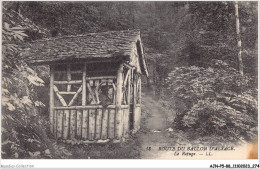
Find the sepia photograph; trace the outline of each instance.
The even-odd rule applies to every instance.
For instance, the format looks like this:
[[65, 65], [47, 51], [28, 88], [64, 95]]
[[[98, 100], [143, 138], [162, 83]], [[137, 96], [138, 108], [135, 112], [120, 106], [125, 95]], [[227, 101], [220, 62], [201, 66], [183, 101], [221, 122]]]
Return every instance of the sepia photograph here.
[[[2, 1], [1, 8], [2, 13], [1, 92], [1, 160], [16, 159], [82, 159], [86, 160], [97, 159], [174, 159], [183, 160], [238, 159], [258, 159], [258, 1]], [[13, 168], [38, 168], [35, 166], [11, 166], [6, 163], [0, 167]], [[257, 162], [243, 167], [250, 168], [259, 168], [259, 162]], [[218, 168], [223, 164], [212, 163], [209, 168]], [[237, 168], [228, 163], [221, 168]]]

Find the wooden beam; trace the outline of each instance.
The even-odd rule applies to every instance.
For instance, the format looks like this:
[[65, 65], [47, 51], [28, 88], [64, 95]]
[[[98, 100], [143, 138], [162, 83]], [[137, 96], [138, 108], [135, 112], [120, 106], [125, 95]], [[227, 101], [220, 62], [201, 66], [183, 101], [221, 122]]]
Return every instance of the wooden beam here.
[[65, 100], [63, 98], [59, 93], [59, 90], [58, 89], [54, 84], [53, 89], [56, 95], [62, 104], [63, 106], [67, 106], [67, 104]]
[[54, 70], [53, 66], [50, 66], [50, 96], [49, 105], [50, 105], [49, 109], [50, 107], [49, 111], [50, 115], [49, 113], [50, 125], [50, 129], [53, 134], [54, 131], [54, 118], [53, 120], [54, 116], [53, 114], [54, 112], [54, 88], [53, 90], [54, 82]]
[[86, 77], [86, 80], [95, 80], [108, 79], [116, 79], [116, 76], [105, 76], [99, 77], [101, 76], [97, 77]]
[[[102, 140], [101, 139], [99, 140], [91, 140], [93, 141], [87, 140], [78, 140], [78, 144], [94, 144], [98, 143], [99, 144], [106, 143], [112, 140], [108, 139]], [[69, 144], [73, 144], [71, 143], [74, 142], [74, 140], [60, 140], [61, 142]], [[113, 139], [113, 143], [118, 143], [118, 141], [116, 140], [114, 141]]]
[[[54, 107], [55, 110], [68, 110], [83, 109], [90, 109], [103, 108], [103, 106], [101, 105], [88, 105], [86, 106], [78, 106], [62, 107]], [[108, 104], [107, 109], [114, 109], [117, 107], [114, 105], [109, 105]], [[121, 109], [126, 109], [130, 106], [127, 105], [121, 105]]]
[[122, 100], [122, 95], [123, 79], [123, 64], [121, 64], [118, 70], [117, 75], [117, 83], [116, 100], [116, 120], [115, 124], [116, 122], [115, 129], [115, 135], [116, 139], [120, 139], [122, 136], [122, 129], [123, 125], [121, 124], [123, 124], [121, 120], [122, 120], [121, 116], [122, 116], [121, 104]]
[[78, 90], [69, 103], [68, 106], [71, 106], [75, 101], [80, 93], [81, 93], [82, 89], [82, 84]]
[[70, 114], [69, 110], [64, 110], [64, 114], [63, 118], [64, 122], [63, 125], [64, 123], [63, 132], [63, 139], [68, 139], [69, 133], [70, 118]]
[[[128, 80], [128, 91], [127, 102], [129, 106], [130, 106], [130, 102], [131, 88], [131, 80], [132, 82], [131, 72], [130, 72]], [[130, 71], [131, 71], [131, 70], [130, 69]], [[130, 111], [129, 110], [129, 112], [130, 112]], [[130, 107], [129, 107], [129, 108], [130, 108]]]
[[95, 96], [93, 92], [89, 83], [87, 83], [87, 87], [94, 102], [97, 103], [96, 98], [95, 100]]
[[[91, 74], [92, 73], [98, 73], [107, 72], [114, 73], [112, 72], [116, 73], [117, 70], [116, 69], [114, 70], [108, 69], [110, 70], [98, 70], [90, 71], [90, 70], [87, 72]], [[82, 70], [73, 70], [75, 71], [71, 70], [71, 72], [70, 70], [71, 74], [81, 74], [82, 72]], [[67, 73], [67, 70], [55, 70], [54, 74], [55, 73]]]
[[82, 84], [82, 106], [86, 105], [86, 63], [84, 63], [83, 69]]
[[132, 70], [128, 70], [124, 80], [123, 87], [125, 87], [128, 79], [129, 77], [130, 71]]
[[133, 71], [133, 104], [132, 102], [133, 106], [133, 122], [134, 126], [133, 124], [134, 128], [135, 131], [136, 127], [136, 123], [135, 120], [137, 115], [136, 112], [136, 98], [137, 94], [136, 89], [136, 83], [137, 85], [136, 80], [136, 75]]
[[139, 104], [141, 104], [141, 77], [139, 75], [139, 87], [138, 85], [139, 89]]
[[72, 81], [54, 81], [54, 84], [71, 84], [69, 85], [74, 84], [82, 84], [82, 80], [76, 80]]
[[123, 82], [123, 65], [121, 64], [117, 73], [117, 87], [116, 85], [117, 89], [116, 102], [117, 107], [118, 106], [121, 106], [122, 96], [122, 90], [123, 84], [122, 86]]
[[[96, 103], [100, 104], [99, 95], [98, 91], [100, 84], [98, 79], [95, 84], [96, 84], [96, 87], [94, 92], [96, 97]], [[94, 81], [93, 82], [94, 84]], [[102, 83], [103, 83], [103, 82], [102, 81]], [[105, 82], [104, 81], [104, 83], [105, 83]]]
[[64, 95], [69, 95], [76, 94], [76, 92], [68, 92], [60, 91], [59, 94]]
[[[69, 63], [67, 66], [67, 81], [71, 81], [71, 66]], [[67, 86], [67, 90], [68, 92], [71, 91], [71, 84], [68, 84]]]

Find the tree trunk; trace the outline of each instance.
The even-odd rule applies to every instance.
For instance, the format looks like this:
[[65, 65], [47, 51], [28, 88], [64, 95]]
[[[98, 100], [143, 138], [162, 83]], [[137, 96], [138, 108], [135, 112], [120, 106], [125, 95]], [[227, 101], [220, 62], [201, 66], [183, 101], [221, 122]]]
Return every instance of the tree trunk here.
[[235, 8], [236, 24], [236, 28], [237, 40], [238, 56], [237, 54], [238, 60], [238, 69], [239, 73], [243, 76], [243, 69], [242, 54], [241, 47], [242, 41], [241, 43], [240, 27], [239, 17], [238, 6], [238, 1], [236, 1], [235, 4]]

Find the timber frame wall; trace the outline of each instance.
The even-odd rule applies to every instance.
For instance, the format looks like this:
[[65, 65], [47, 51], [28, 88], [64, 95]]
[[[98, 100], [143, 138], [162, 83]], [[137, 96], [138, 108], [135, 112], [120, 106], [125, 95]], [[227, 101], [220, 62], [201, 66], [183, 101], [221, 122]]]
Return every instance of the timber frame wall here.
[[[103, 76], [89, 77], [87, 70], [87, 63], [84, 63], [82, 70], [75, 72], [82, 74], [82, 80], [72, 80], [73, 76], [73, 71], [70, 70], [72, 63], [66, 65], [67, 80], [56, 81], [55, 76], [55, 65], [50, 65], [50, 130], [56, 139], [66, 140], [67, 143], [73, 140], [77, 140], [86, 143], [94, 143], [105, 142], [111, 140], [116, 141], [120, 141], [124, 138], [128, 137], [130, 131], [135, 132], [140, 128], [141, 108], [141, 75], [135, 72], [135, 67], [120, 62], [119, 68], [117, 69], [116, 76]], [[98, 91], [98, 87], [104, 84], [109, 84], [112, 86], [113, 92], [113, 103], [109, 105], [105, 108], [99, 104]], [[66, 91], [59, 91], [57, 85], [66, 85]], [[73, 85], [78, 85], [77, 91], [72, 91]], [[92, 98], [92, 104], [86, 102], [88, 97]], [[64, 97], [69, 95], [72, 96], [69, 100], [65, 100]], [[94, 85], [96, 89], [95, 91], [92, 90]], [[80, 106], [76, 104], [80, 102]]]

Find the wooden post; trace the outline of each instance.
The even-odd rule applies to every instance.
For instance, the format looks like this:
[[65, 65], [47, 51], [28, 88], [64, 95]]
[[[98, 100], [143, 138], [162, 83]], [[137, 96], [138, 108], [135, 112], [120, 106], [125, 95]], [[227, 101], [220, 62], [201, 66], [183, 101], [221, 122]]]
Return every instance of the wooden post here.
[[86, 63], [84, 63], [83, 71], [82, 75], [83, 73], [82, 82], [82, 106], [86, 105]]
[[[69, 63], [67, 66], [67, 80], [68, 82], [71, 81], [71, 67]], [[71, 86], [72, 85], [68, 84], [67, 89], [68, 92], [71, 91]]]
[[101, 139], [101, 134], [102, 120], [102, 109], [97, 109], [96, 114], [96, 118], [95, 133], [95, 139], [97, 140]]
[[70, 113], [70, 139], [73, 139], [71, 140], [75, 139], [76, 131], [76, 110], [71, 110]]
[[139, 75], [139, 79], [138, 80], [139, 84], [138, 89], [139, 87], [139, 97], [138, 95], [139, 99], [139, 104], [141, 105], [142, 104], [141, 99], [141, 75]]
[[[130, 72], [128, 79], [128, 92], [127, 101], [129, 102], [127, 102], [129, 106], [129, 112], [130, 110], [130, 102], [131, 96], [130, 98], [131, 92], [131, 81], [132, 77], [130, 76], [132, 76]], [[130, 69], [129, 71], [131, 71]]]
[[137, 118], [136, 109], [136, 102], [137, 92], [136, 83], [137, 85], [136, 78], [137, 80], [136, 75], [134, 72], [133, 77], [133, 127], [135, 132], [137, 126], [136, 125], [136, 116]]
[[83, 117], [82, 131], [82, 137], [84, 140], [88, 138], [88, 120], [89, 122], [88, 118], [89, 118], [88, 114], [88, 110], [86, 109], [84, 110], [83, 111], [83, 115], [82, 119]]
[[113, 109], [109, 109], [108, 124], [108, 138], [112, 139], [115, 138], [115, 123], [116, 125], [115, 118], [115, 110]]
[[107, 137], [108, 129], [108, 109], [104, 109], [102, 113], [103, 113], [102, 124], [101, 139], [106, 140], [108, 136]]
[[121, 64], [117, 72], [117, 88], [116, 93], [117, 91], [116, 96], [116, 120], [115, 131], [115, 135], [116, 139], [120, 139], [122, 135], [123, 123], [121, 120], [122, 118], [121, 119], [122, 113], [121, 107], [122, 97], [122, 93], [123, 77], [123, 64]]
[[50, 103], [49, 101], [50, 109], [49, 108], [50, 114], [49, 116], [50, 120], [50, 129], [53, 134], [54, 132], [54, 121], [53, 117], [54, 117], [53, 115], [54, 111], [53, 107], [54, 109], [54, 88], [53, 90], [54, 82], [54, 70], [53, 66], [50, 66]]
[[69, 133], [69, 121], [70, 117], [69, 114], [70, 116], [69, 110], [64, 110], [64, 114], [63, 118], [65, 119], [63, 119], [64, 123], [63, 134], [63, 139], [68, 139]]

